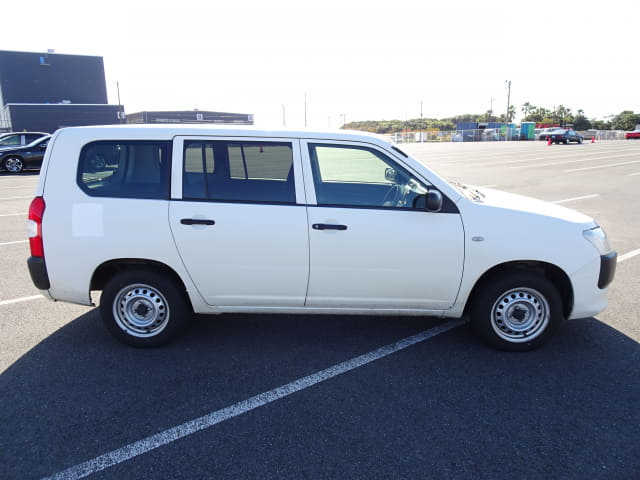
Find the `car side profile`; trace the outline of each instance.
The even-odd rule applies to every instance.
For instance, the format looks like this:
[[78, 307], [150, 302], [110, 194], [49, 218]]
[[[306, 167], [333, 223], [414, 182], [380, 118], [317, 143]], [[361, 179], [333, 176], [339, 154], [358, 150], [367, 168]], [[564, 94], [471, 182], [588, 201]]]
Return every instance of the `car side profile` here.
[[593, 316], [607, 306], [607, 288], [615, 274], [616, 256], [603, 231], [591, 218], [560, 206], [503, 192], [450, 183], [384, 139], [372, 135], [349, 132], [268, 131], [248, 128], [160, 125], [61, 128], [52, 137], [44, 159], [36, 195], [29, 210], [30, 257], [27, 264], [34, 284], [47, 298], [92, 306], [91, 291], [101, 291], [99, 310], [106, 328], [122, 342], [139, 347], [156, 346], [171, 340], [187, 326], [193, 313], [214, 314], [231, 312], [469, 316], [473, 329], [492, 346], [506, 350], [529, 350], [547, 342], [563, 319]]
[[583, 143], [584, 137], [575, 132], [573, 129], [562, 129], [548, 133], [548, 137], [552, 143], [560, 144], [561, 143], [565, 144], [573, 143], [571, 142], [580, 144]]
[[626, 132], [625, 135], [625, 139], [640, 139], [640, 129], [635, 129], [637, 130]]
[[50, 136], [48, 135], [36, 140], [27, 145], [8, 148], [0, 149], [0, 170], [4, 170], [10, 173], [18, 173], [28, 169], [40, 169], [49, 140]]

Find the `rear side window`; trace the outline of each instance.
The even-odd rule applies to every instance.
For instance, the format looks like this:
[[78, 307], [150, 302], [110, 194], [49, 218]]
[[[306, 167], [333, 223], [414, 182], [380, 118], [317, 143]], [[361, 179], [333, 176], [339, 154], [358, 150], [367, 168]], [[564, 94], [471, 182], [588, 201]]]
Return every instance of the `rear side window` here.
[[295, 203], [295, 191], [293, 175], [293, 156], [291, 143], [281, 142], [244, 142], [222, 141], [185, 141], [184, 146], [183, 181], [183, 198], [193, 200], [262, 203]]
[[77, 181], [80, 188], [90, 196], [159, 199], [168, 199], [170, 187], [171, 142], [133, 141], [97, 141], [84, 146], [80, 155]]

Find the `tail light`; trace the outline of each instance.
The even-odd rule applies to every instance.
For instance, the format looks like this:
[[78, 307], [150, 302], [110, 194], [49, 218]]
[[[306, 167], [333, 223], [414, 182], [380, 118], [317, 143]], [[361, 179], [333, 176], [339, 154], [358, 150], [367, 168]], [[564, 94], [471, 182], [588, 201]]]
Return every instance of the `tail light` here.
[[30, 244], [31, 256], [36, 257], [44, 257], [44, 252], [42, 232], [42, 221], [46, 205], [43, 197], [35, 197], [30, 205], [28, 215], [27, 230]]

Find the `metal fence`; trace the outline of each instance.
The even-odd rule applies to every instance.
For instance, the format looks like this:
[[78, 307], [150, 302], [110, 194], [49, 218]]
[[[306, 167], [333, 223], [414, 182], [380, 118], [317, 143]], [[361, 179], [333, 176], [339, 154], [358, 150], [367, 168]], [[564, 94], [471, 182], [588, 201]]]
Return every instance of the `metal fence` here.
[[[520, 137], [519, 131], [515, 129], [499, 130], [501, 129], [486, 129], [482, 130], [459, 130], [445, 131], [431, 130], [408, 132], [399, 132], [389, 135], [389, 139], [395, 143], [449, 142], [509, 141], [518, 141], [526, 139]], [[577, 132], [585, 137], [585, 139], [590, 141], [594, 136], [596, 140], [625, 140], [625, 132], [620, 130], [610, 131], [602, 131], [590, 130]]]

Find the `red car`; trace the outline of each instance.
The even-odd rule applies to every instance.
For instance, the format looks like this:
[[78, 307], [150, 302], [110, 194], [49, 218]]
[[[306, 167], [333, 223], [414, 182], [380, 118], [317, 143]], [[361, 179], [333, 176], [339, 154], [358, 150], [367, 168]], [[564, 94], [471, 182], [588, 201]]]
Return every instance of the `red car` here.
[[633, 130], [635, 131], [626, 132], [625, 137], [627, 139], [640, 139], [640, 130]]

